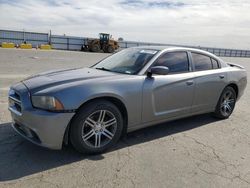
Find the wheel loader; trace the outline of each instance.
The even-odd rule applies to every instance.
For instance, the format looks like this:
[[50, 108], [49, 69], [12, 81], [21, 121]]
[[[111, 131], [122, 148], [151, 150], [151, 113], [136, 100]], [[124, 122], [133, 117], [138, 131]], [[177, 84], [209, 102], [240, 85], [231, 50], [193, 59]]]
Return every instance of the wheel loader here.
[[98, 52], [102, 51], [106, 53], [112, 53], [119, 48], [118, 42], [112, 39], [111, 40], [111, 35], [109, 34], [104, 33], [100, 33], [99, 35], [99, 39], [90, 39], [92, 40], [87, 39], [86, 44], [83, 45], [82, 50], [85, 51]]

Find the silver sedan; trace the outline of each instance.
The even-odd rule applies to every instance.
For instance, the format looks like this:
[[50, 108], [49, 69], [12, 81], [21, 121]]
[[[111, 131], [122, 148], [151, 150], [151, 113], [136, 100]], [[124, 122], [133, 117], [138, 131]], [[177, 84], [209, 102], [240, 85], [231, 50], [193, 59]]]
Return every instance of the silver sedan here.
[[227, 63], [210, 53], [196, 49], [167, 47], [160, 47], [146, 46], [126, 49], [112, 55], [89, 68], [85, 68], [53, 71], [39, 74], [28, 78], [12, 86], [9, 92], [9, 108], [13, 121], [12, 126], [19, 134], [33, 143], [53, 149], [61, 149], [63, 144], [71, 143], [79, 152], [92, 153], [100, 153], [114, 145], [123, 134], [145, 127], [168, 121], [195, 115], [212, 112], [218, 118], [224, 119], [232, 115], [236, 102], [242, 95], [247, 83], [247, 77], [245, 69], [239, 65]]

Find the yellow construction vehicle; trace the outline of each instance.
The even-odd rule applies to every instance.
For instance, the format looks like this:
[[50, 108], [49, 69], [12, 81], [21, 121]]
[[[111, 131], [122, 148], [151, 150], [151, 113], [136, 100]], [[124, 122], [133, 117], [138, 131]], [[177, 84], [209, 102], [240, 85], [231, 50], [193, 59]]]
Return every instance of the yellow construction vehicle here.
[[111, 40], [112, 36], [110, 34], [102, 33], [99, 34], [99, 39], [90, 39], [92, 40], [87, 39], [86, 44], [83, 45], [82, 50], [85, 51], [98, 52], [102, 51], [106, 53], [112, 53], [119, 48], [118, 42], [112, 39]]

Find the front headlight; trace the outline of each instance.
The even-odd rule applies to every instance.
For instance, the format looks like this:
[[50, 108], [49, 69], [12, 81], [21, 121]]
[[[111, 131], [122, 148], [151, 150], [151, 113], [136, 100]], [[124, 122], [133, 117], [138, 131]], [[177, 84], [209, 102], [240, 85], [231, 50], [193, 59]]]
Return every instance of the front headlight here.
[[34, 107], [43, 109], [48, 110], [56, 111], [59, 110], [63, 110], [64, 108], [63, 104], [57, 99], [55, 97], [49, 96], [32, 96], [32, 103]]

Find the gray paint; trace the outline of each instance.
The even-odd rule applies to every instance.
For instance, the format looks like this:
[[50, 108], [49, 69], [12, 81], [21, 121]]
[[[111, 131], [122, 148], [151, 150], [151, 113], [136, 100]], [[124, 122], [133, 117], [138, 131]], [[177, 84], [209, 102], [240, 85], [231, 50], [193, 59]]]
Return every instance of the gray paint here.
[[[183, 48], [157, 47], [155, 46], [149, 48], [161, 50], [137, 75], [126, 75], [88, 68], [74, 69], [43, 73], [26, 79], [11, 87], [19, 93], [20, 93], [23, 107], [23, 114], [19, 117], [13, 112], [11, 112], [13, 119], [27, 126], [37, 132], [42, 141], [41, 145], [55, 149], [61, 148], [62, 143], [65, 130], [75, 112], [67, 113], [61, 113], [49, 112], [33, 108], [30, 99], [30, 95], [45, 95], [54, 96], [62, 102], [66, 110], [75, 110], [88, 101], [100, 97], [113, 97], [121, 101], [126, 107], [128, 114], [128, 131], [132, 131], [144, 127], [153, 125], [159, 123], [197, 114], [205, 113], [214, 111], [221, 92], [228, 84], [233, 83], [237, 84], [239, 91], [238, 100], [246, 87], [246, 71], [241, 67], [237, 66], [231, 67], [220, 59], [210, 53], [195, 49]], [[181, 74], [161, 75], [153, 75], [152, 79], [146, 76], [147, 70], [161, 54], [174, 51], [188, 51], [190, 62], [190, 72]], [[218, 69], [197, 72], [193, 71], [193, 66], [191, 54], [192, 51], [201, 53], [212, 57], [218, 60], [222, 68]], [[223, 80], [219, 77], [224, 74]]]

